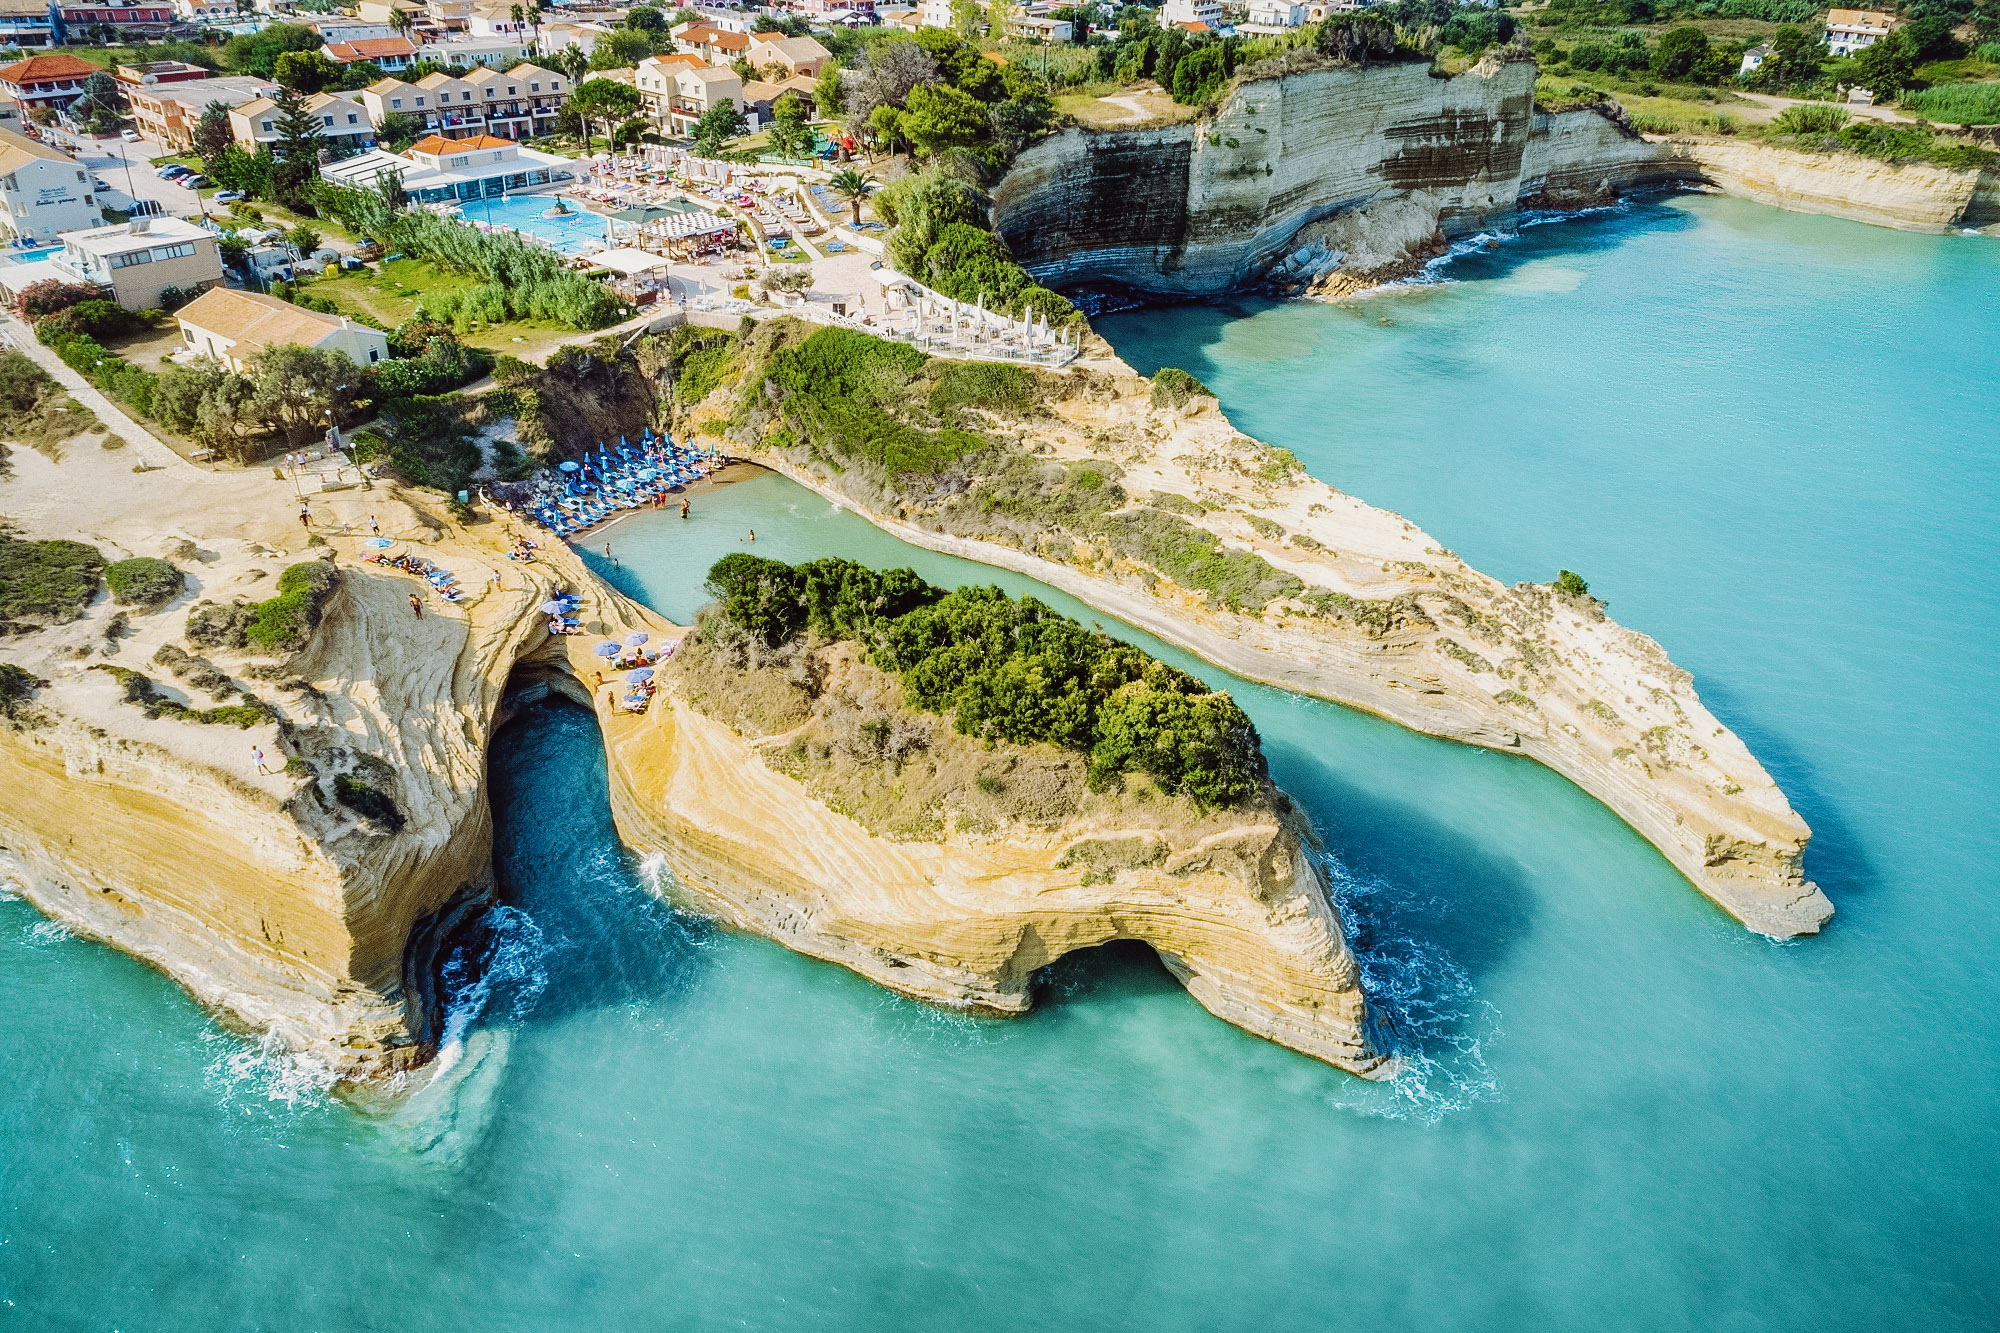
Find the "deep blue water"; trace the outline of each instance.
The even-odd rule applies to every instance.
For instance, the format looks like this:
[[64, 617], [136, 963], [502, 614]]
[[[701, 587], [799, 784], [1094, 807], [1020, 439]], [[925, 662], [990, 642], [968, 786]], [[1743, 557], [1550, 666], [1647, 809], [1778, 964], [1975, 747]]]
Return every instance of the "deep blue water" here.
[[[2000, 487], [2000, 251], [1989, 238], [1909, 236], [1704, 197], [1536, 229], [1449, 267], [1450, 281], [1345, 307], [1239, 305], [1138, 312], [1101, 325], [1140, 370], [1176, 363], [1214, 387], [1241, 429], [1294, 450], [1318, 476], [1407, 515], [1504, 580], [1582, 571], [1620, 619], [1660, 638], [1817, 830], [1808, 865], [1840, 910], [1825, 936], [1777, 946], [1735, 927], [1616, 819], [1546, 770], [1235, 681], [1284, 782], [1325, 833], [1373, 987], [1406, 1035], [1407, 1076], [1371, 1086], [1239, 1033], [1200, 1011], [1143, 952], [1108, 950], [1059, 965], [1036, 1015], [1011, 1023], [969, 1021], [897, 999], [834, 968], [676, 917], [610, 829], [594, 725], [564, 707], [531, 709], [495, 748], [499, 947], [459, 1003], [469, 1034], [444, 1090], [385, 1120], [325, 1100], [310, 1073], [218, 1034], [169, 982], [0, 902], [0, 1315], [22, 1327], [1326, 1327], [1843, 1329], [1989, 1327], [2000, 1322], [2000, 1086], [1996, 540]], [[932, 580], [1032, 584], [903, 547], [778, 477], [698, 495], [694, 520], [647, 513], [610, 529], [618, 582], [678, 617], [700, 603], [699, 573], [756, 528], [758, 553], [914, 564]]]

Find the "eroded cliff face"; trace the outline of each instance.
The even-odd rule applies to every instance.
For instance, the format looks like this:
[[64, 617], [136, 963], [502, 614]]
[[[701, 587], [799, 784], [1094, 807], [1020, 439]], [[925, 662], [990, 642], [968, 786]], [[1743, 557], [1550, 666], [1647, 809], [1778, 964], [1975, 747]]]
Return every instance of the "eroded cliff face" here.
[[1124, 131], [1067, 130], [1025, 150], [995, 191], [995, 228], [1018, 260], [1045, 284], [1115, 283], [1164, 294], [1208, 294], [1243, 284], [1291, 249], [1301, 228], [1341, 213], [1406, 200], [1430, 218], [1429, 235], [1455, 236], [1503, 221], [1523, 207], [1577, 207], [1686, 174], [1665, 152], [1592, 109], [1545, 113], [1534, 108], [1535, 65], [1492, 59], [1457, 77], [1438, 77], [1423, 63], [1324, 68], [1243, 82], [1211, 117], [1175, 126]]
[[[1362, 1075], [1383, 1072], [1386, 1058], [1373, 1041], [1358, 968], [1298, 817], [1263, 807], [1186, 832], [1087, 816], [1052, 827], [978, 828], [951, 820], [937, 837], [891, 838], [874, 833], [815, 797], [802, 782], [767, 763], [768, 750], [671, 695], [638, 717], [617, 709], [614, 685], [585, 690], [592, 662], [574, 639], [538, 658], [542, 683], [592, 703], [606, 739], [613, 812], [623, 840], [642, 852], [660, 852], [674, 873], [668, 891], [719, 921], [841, 966], [910, 997], [979, 1013], [1016, 1016], [1031, 1008], [1034, 972], [1074, 950], [1121, 939], [1145, 941], [1207, 1010], [1247, 1031]], [[632, 625], [668, 635], [673, 627], [628, 602], [619, 613]]]
[[911, 543], [1026, 573], [1245, 677], [1361, 708], [1426, 733], [1531, 757], [1569, 778], [1645, 836], [1701, 891], [1759, 933], [1780, 937], [1816, 932], [1834, 910], [1801, 867], [1809, 831], [1753, 755], [1700, 701], [1690, 677], [1651, 638], [1610, 621], [1598, 604], [1536, 584], [1507, 588], [1471, 567], [1407, 520], [1331, 488], [1232, 428], [1209, 398], [1178, 410], [1150, 405], [1146, 383], [1113, 357], [1099, 354], [1087, 368], [1048, 381], [1045, 410], [1025, 418], [996, 413], [988, 428], [1066, 466], [1085, 463], [1118, 480], [1123, 515], [1169, 514], [1218, 538], [1225, 550], [1253, 552], [1304, 587], [1246, 614], [1105, 536], [1112, 522], [1066, 525], [1059, 507], [1027, 505], [1016, 520], [983, 519], [978, 488], [942, 487], [927, 498], [889, 499], [855, 468], [838, 469], [776, 436], [757, 456]]
[[1893, 164], [1849, 153], [1805, 153], [1770, 145], [1726, 139], [1683, 139], [1664, 145], [1698, 171], [1701, 179], [1728, 193], [1790, 211], [1825, 214], [1897, 229], [1937, 232], [1960, 226], [1980, 227], [2000, 223], [2000, 169], [1952, 168], [1922, 163]]

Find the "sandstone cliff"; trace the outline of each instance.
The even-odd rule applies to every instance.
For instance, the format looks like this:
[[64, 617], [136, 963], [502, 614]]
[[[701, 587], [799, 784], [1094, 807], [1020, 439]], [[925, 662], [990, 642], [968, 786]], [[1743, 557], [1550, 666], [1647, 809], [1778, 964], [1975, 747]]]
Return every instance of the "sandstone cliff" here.
[[[1400, 204], [1423, 215], [1422, 240], [1460, 235], [1503, 222], [1524, 207], [1575, 207], [1604, 202], [1629, 189], [1683, 179], [1686, 167], [1595, 109], [1543, 112], [1534, 107], [1535, 65], [1491, 58], [1462, 75], [1443, 78], [1421, 63], [1325, 68], [1247, 79], [1234, 88], [1212, 117], [1178, 125], [1130, 130], [1069, 129], [1025, 150], [995, 191], [994, 226], [1017, 259], [1044, 284], [1114, 283], [1163, 294], [1207, 294], [1242, 285], [1293, 249], [1300, 229], [1338, 214]], [[1393, 257], [1369, 252], [1341, 271], [1371, 273]], [[1342, 252], [1318, 276], [1341, 268], [1349, 256]], [[1402, 263], [1422, 247], [1407, 245]]]
[[[428, 992], [452, 930], [491, 894], [485, 752], [509, 698], [552, 686], [586, 700], [598, 636], [638, 629], [670, 637], [675, 627], [603, 586], [563, 547], [526, 566], [504, 559], [511, 518], [460, 526], [418, 497], [351, 491], [318, 502], [319, 548], [286, 519], [290, 486], [250, 473], [209, 475], [180, 464], [120, 492], [95, 446], [58, 463], [24, 455], [5, 498], [37, 535], [79, 536], [123, 553], [173, 555], [206, 600], [267, 596], [276, 569], [332, 550], [343, 576], [309, 648], [280, 663], [239, 650], [206, 649], [205, 667], [268, 698], [283, 721], [247, 730], [150, 716], [125, 701], [101, 660], [155, 673], [162, 693], [199, 707], [151, 656], [180, 637], [194, 593], [121, 626], [103, 600], [80, 622], [6, 641], [0, 655], [48, 682], [32, 702], [33, 716], [0, 731], [0, 876], [52, 917], [159, 967], [234, 1028], [265, 1034], [350, 1081], [410, 1071], [436, 1052]], [[1027, 1009], [1034, 970], [1071, 950], [1115, 939], [1145, 939], [1204, 1005], [1232, 1023], [1361, 1074], [1378, 1069], [1357, 969], [1296, 817], [1261, 808], [1225, 825], [1162, 835], [1085, 821], [1047, 828], [947, 829], [933, 837], [889, 839], [835, 812], [728, 727], [666, 696], [640, 718], [615, 708], [607, 687], [593, 699], [605, 732], [617, 824], [634, 848], [663, 854], [692, 906], [921, 999], [1003, 1015]], [[358, 563], [370, 520], [458, 576], [472, 599], [416, 617], [408, 603], [415, 579]], [[583, 591], [586, 636], [551, 639], [537, 607], [560, 585]], [[341, 778], [362, 780], [390, 804], [370, 815], [341, 800]], [[258, 773], [252, 744], [279, 770]]]
[[1700, 178], [1725, 192], [1789, 211], [1826, 214], [1897, 229], [1937, 232], [1960, 226], [1981, 227], [2000, 222], [2000, 168], [1949, 168], [1922, 163], [1894, 164], [1849, 153], [1810, 153], [1735, 139], [1676, 139], [1665, 142], [1676, 157], [1698, 169]]
[[[1034, 453], [1010, 453], [913, 493], [886, 492], [867, 468], [843, 466], [767, 413], [756, 382], [733, 443], [915, 544], [1026, 573], [1243, 676], [1362, 708], [1426, 733], [1532, 757], [1565, 775], [1625, 819], [1705, 893], [1751, 928], [1776, 937], [1817, 931], [1834, 909], [1801, 869], [1809, 831], [1747, 748], [1703, 707], [1690, 679], [1652, 639], [1611, 622], [1596, 603], [1532, 584], [1506, 588], [1466, 564], [1413, 524], [1305, 476], [1288, 457], [1235, 432], [1209, 398], [1180, 409], [1150, 405], [1147, 384], [1114, 358], [1102, 354], [1086, 369], [1043, 380], [1044, 407], [1026, 414], [988, 413], [987, 430]], [[1233, 593], [1174, 576], [1176, 555], [1211, 539], [1220, 543], [1200, 568], [1227, 566], [1231, 552], [1253, 553], [1264, 562], [1233, 566]], [[1085, 497], [1109, 497], [1116, 509], [1092, 512]]]

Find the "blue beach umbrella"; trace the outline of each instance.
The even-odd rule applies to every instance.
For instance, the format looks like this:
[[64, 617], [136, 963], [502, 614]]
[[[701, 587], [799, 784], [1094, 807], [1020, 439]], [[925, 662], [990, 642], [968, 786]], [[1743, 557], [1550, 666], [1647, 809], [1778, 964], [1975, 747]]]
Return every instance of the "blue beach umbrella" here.
[[626, 680], [630, 683], [637, 684], [649, 679], [654, 675], [654, 669], [649, 667], [634, 670], [627, 673]]
[[622, 651], [621, 646], [614, 642], [606, 642], [596, 646], [594, 653], [599, 657], [609, 659], [619, 656]]
[[648, 642], [650, 637], [646, 632], [635, 631], [624, 637], [624, 645], [628, 647], [639, 647]]

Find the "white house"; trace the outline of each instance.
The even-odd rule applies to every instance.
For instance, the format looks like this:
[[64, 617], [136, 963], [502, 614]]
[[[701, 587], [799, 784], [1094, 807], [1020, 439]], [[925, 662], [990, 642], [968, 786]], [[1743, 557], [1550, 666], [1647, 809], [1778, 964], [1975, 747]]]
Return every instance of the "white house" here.
[[1846, 57], [1875, 43], [1894, 29], [1897, 20], [1891, 15], [1873, 11], [1836, 8], [1829, 10], [1824, 37], [1833, 57]]
[[156, 217], [62, 234], [62, 250], [48, 259], [0, 267], [0, 287], [11, 297], [33, 282], [54, 278], [67, 283], [89, 283], [107, 289], [111, 299], [130, 311], [161, 307], [161, 294], [169, 287], [196, 293], [221, 284], [223, 276], [215, 234], [179, 218]]
[[481, 66], [503, 70], [527, 60], [531, 54], [530, 42], [525, 34], [457, 37], [423, 46], [418, 57], [451, 68], [465, 68]]
[[273, 347], [291, 345], [343, 352], [358, 365], [376, 364], [389, 358], [387, 337], [381, 331], [359, 324], [346, 317], [308, 310], [271, 296], [216, 287], [180, 309], [176, 315], [186, 349], [246, 374], [263, 354]]
[[49, 241], [61, 233], [82, 230], [102, 225], [102, 216], [91, 187], [88, 171], [67, 155], [9, 129], [0, 129], [0, 203], [4, 203], [5, 215], [0, 217], [0, 228], [10, 239]]
[[1739, 77], [1745, 76], [1759, 69], [1771, 52], [1770, 43], [1755, 45], [1745, 51], [1739, 66]]
[[1167, 0], [1158, 10], [1160, 26], [1165, 27], [1178, 24], [1201, 23], [1211, 28], [1219, 27], [1223, 20], [1223, 7], [1219, 0]]
[[1254, 35], [1272, 35], [1303, 26], [1308, 21], [1306, 4], [1299, 0], [1250, 0], [1246, 21], [1238, 26], [1238, 33]]

